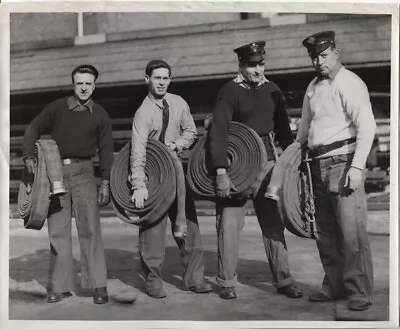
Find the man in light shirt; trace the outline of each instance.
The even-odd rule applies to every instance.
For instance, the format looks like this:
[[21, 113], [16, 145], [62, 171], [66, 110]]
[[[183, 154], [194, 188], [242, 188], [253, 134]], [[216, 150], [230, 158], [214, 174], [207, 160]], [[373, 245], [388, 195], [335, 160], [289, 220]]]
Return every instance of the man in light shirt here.
[[[148, 94], [134, 116], [132, 128], [132, 143], [130, 161], [131, 170], [130, 179], [133, 191], [132, 201], [137, 208], [142, 208], [149, 195], [146, 186], [145, 165], [146, 161], [146, 145], [149, 138], [159, 140], [179, 155], [183, 150], [189, 148], [195, 140], [196, 128], [188, 105], [182, 97], [167, 92], [171, 79], [171, 67], [164, 60], [152, 60], [147, 64], [145, 72], [145, 80], [148, 86]], [[140, 227], [139, 232], [139, 249], [142, 266], [146, 276], [146, 290], [148, 295], [156, 299], [165, 298], [166, 294], [162, 287], [162, 279], [161, 270], [165, 255], [165, 239], [168, 216], [174, 226], [176, 218], [176, 203], [174, 203], [166, 216], [157, 221], [155, 225]], [[209, 293], [212, 289], [209, 284], [204, 283], [204, 269], [202, 245], [194, 201], [190, 191], [186, 189], [187, 238], [183, 240], [175, 238], [181, 253], [181, 257], [184, 268], [182, 283], [184, 289], [199, 293]]]
[[310, 157], [313, 159], [311, 164], [316, 203], [317, 246], [325, 273], [321, 290], [308, 298], [313, 302], [321, 302], [347, 298], [349, 310], [364, 311], [370, 307], [373, 284], [373, 273], [371, 252], [366, 228], [367, 210], [364, 186], [365, 164], [373, 142], [376, 126], [366, 85], [358, 76], [342, 66], [339, 60], [339, 54], [335, 44], [334, 31], [325, 31], [310, 36], [302, 41], [307, 50], [317, 74], [308, 86], [303, 103], [302, 116], [296, 141], [308, 143]]

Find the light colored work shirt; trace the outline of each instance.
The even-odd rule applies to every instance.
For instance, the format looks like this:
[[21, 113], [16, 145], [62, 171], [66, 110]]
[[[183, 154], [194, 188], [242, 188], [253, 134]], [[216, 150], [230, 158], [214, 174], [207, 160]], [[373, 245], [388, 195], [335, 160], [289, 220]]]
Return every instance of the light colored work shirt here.
[[[145, 168], [146, 160], [146, 151], [147, 141], [149, 138], [158, 140], [162, 129], [162, 118], [163, 110], [162, 99], [158, 100], [148, 95], [134, 115], [132, 127], [132, 145], [130, 159], [131, 170], [130, 181], [135, 190], [146, 186]], [[167, 93], [164, 97], [169, 106], [169, 120], [165, 135], [165, 144], [175, 143], [178, 152], [188, 148], [194, 143], [197, 132], [196, 127], [187, 102], [181, 97], [175, 94]]]
[[321, 156], [324, 157], [355, 152], [352, 162], [352, 166], [360, 169], [364, 168], [368, 156], [375, 136], [376, 125], [372, 110], [367, 87], [363, 81], [355, 74], [340, 65], [334, 75], [324, 79], [319, 77], [314, 78], [307, 88], [303, 103], [302, 116], [298, 131], [296, 140], [300, 142], [308, 140], [308, 147], [312, 149], [338, 141], [356, 137], [356, 142], [331, 151]]

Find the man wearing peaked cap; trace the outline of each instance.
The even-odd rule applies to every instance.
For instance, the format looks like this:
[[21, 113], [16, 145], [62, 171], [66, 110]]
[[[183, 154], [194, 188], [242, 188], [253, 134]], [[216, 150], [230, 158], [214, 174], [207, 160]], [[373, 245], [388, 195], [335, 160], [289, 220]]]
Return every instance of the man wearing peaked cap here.
[[244, 62], [259, 62], [264, 60], [266, 55], [265, 48], [266, 42], [262, 41], [257, 41], [234, 49], [234, 52], [237, 54], [239, 61]]
[[367, 210], [364, 186], [365, 164], [373, 142], [376, 126], [369, 97], [367, 86], [357, 75], [343, 67], [339, 60], [339, 53], [335, 43], [335, 35], [333, 31], [326, 31], [311, 35], [302, 41], [307, 50], [317, 74], [307, 88], [303, 103], [302, 116], [297, 135], [297, 141], [307, 144], [310, 151], [312, 179], [314, 186], [316, 212], [317, 244], [325, 275], [320, 292], [310, 295], [309, 300], [313, 302], [321, 302], [344, 298], [349, 299], [348, 306], [351, 311], [363, 311], [370, 307], [373, 284], [373, 272], [371, 252], [366, 227]]
[[314, 57], [325, 50], [330, 47], [335, 47], [335, 35], [334, 31], [323, 31], [325, 32], [320, 32], [312, 35], [304, 39], [302, 43], [307, 49], [310, 56]]
[[[214, 106], [212, 127], [209, 133], [209, 148], [212, 166], [215, 170], [216, 190], [216, 212], [218, 243], [218, 267], [217, 282], [221, 288], [220, 297], [224, 299], [232, 299], [237, 297], [235, 290], [239, 243], [239, 234], [243, 227], [245, 218], [243, 209], [247, 200], [236, 200], [229, 194], [236, 189], [232, 183], [228, 174], [229, 162], [227, 158], [229, 129], [231, 121], [241, 122], [256, 131], [263, 141], [268, 155], [268, 166], [271, 170], [276, 160], [275, 155], [274, 134], [283, 149], [292, 143], [292, 135], [282, 93], [278, 86], [266, 78], [264, 74], [265, 59], [266, 55], [264, 41], [258, 41], [233, 49], [238, 57], [238, 73], [236, 77], [224, 85], [219, 92]], [[264, 198], [265, 189], [261, 188], [253, 202], [261, 229], [266, 253], [273, 277], [273, 284], [279, 293], [291, 298], [298, 298], [302, 296], [301, 290], [295, 285], [295, 281], [289, 270], [288, 255], [284, 233], [284, 226], [278, 212], [277, 206], [275, 201]], [[267, 186], [270, 175], [267, 174], [263, 185]]]
[[[64, 184], [67, 190], [66, 194], [53, 196], [50, 205], [48, 215], [48, 226], [50, 245], [50, 271], [47, 302], [52, 303], [60, 302], [64, 298], [70, 296], [74, 288], [74, 270], [72, 252], [71, 229], [72, 210], [74, 212], [81, 250], [81, 284], [83, 288], [93, 289], [93, 301], [96, 305], [108, 302], [107, 283], [107, 273], [102, 238], [99, 207], [108, 203], [110, 199], [109, 184], [110, 173], [113, 160], [113, 144], [111, 120], [105, 109], [93, 101], [92, 96], [95, 89], [95, 82], [98, 76], [98, 71], [93, 65], [80, 65], [72, 70], [71, 76], [74, 93], [70, 96], [58, 99], [48, 104], [30, 124], [25, 132], [22, 147], [22, 151], [27, 171], [31, 173], [35, 173], [34, 150], [35, 143], [45, 131], [50, 131], [52, 139], [56, 142], [62, 159]], [[92, 158], [96, 155], [98, 151], [101, 180], [100, 188], [98, 191], [94, 175]]]

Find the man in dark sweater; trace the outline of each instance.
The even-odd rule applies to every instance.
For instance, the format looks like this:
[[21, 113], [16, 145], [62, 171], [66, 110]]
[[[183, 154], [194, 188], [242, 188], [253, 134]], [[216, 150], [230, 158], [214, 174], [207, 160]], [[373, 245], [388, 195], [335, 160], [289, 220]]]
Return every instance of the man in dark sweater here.
[[[227, 173], [228, 164], [228, 138], [231, 121], [237, 121], [245, 124], [256, 131], [265, 143], [269, 160], [275, 162], [273, 138], [273, 132], [284, 150], [293, 141], [282, 93], [276, 84], [267, 80], [264, 75], [265, 55], [265, 42], [261, 41], [245, 45], [234, 50], [238, 56], [239, 64], [239, 72], [236, 78], [225, 84], [219, 92], [213, 112], [213, 123], [209, 135], [209, 143], [212, 165], [216, 172], [216, 190], [217, 198], [216, 202], [218, 245], [218, 269], [217, 282], [221, 286], [220, 297], [224, 299], [231, 299], [236, 298], [235, 286], [237, 278], [236, 272], [239, 246], [239, 234], [244, 224], [244, 206], [247, 200], [239, 200], [231, 199], [230, 192], [235, 189]], [[261, 230], [266, 253], [273, 277], [273, 283], [278, 292], [292, 298], [302, 297], [302, 293], [295, 285], [295, 281], [291, 275], [289, 270], [287, 249], [284, 234], [284, 227], [275, 202], [264, 198], [263, 187], [267, 186], [270, 176], [270, 171], [266, 177], [258, 194], [253, 202]], [[271, 162], [269, 168], [274, 167]]]
[[[103, 206], [109, 202], [109, 181], [111, 168], [113, 160], [113, 149], [112, 128], [110, 119], [104, 108], [94, 102], [91, 97], [94, 90], [98, 72], [96, 68], [90, 65], [81, 65], [74, 69], [71, 76], [75, 95], [56, 100], [48, 105], [30, 124], [25, 133], [22, 146], [23, 157], [28, 172], [34, 174], [35, 170], [34, 145], [42, 133], [50, 132], [52, 137], [57, 143], [63, 164], [64, 185], [67, 191], [64, 195], [52, 196], [48, 216], [48, 227], [50, 243], [50, 271], [47, 302], [52, 303], [58, 302], [66, 297], [71, 296], [71, 292], [74, 288], [74, 278], [71, 233], [71, 218], [73, 209], [78, 232], [81, 254], [81, 280], [82, 288], [94, 289], [93, 300], [95, 304], [102, 304], [108, 302], [108, 296], [106, 287], [107, 273], [101, 232], [99, 206]], [[98, 192], [94, 174], [92, 158], [98, 150], [100, 164], [101, 184]]]

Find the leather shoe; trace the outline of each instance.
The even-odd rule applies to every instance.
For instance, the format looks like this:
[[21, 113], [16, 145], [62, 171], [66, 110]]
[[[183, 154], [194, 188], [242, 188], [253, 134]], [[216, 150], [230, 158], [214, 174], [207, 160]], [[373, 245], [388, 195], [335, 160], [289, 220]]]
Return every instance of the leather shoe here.
[[188, 290], [192, 291], [193, 292], [201, 294], [204, 293], [208, 293], [212, 291], [212, 289], [211, 285], [204, 283], [202, 283], [197, 285], [189, 287]]
[[294, 284], [290, 284], [290, 285], [285, 286], [277, 289], [277, 290], [279, 294], [283, 294], [290, 298], [298, 298], [302, 297], [302, 291], [295, 286]]
[[163, 288], [158, 288], [160, 289], [147, 290], [147, 292], [148, 296], [149, 296], [156, 299], [161, 299], [166, 297], [167, 296], [166, 293]]
[[49, 293], [47, 297], [47, 302], [50, 303], [55, 303], [59, 302], [65, 298], [72, 296], [72, 293], [70, 292], [65, 292], [63, 293]]
[[327, 302], [332, 301], [332, 299], [326, 295], [321, 292], [316, 292], [318, 293], [311, 294], [309, 297], [309, 301], [314, 302]]
[[106, 287], [102, 287], [100, 288], [96, 288], [94, 289], [93, 300], [94, 304], [103, 304], [108, 302], [108, 296], [107, 289]]
[[353, 311], [363, 311], [367, 310], [370, 306], [370, 302], [361, 300], [350, 300], [348, 304], [348, 308]]
[[222, 287], [220, 292], [219, 294], [220, 298], [225, 299], [236, 299], [237, 297], [234, 287]]

